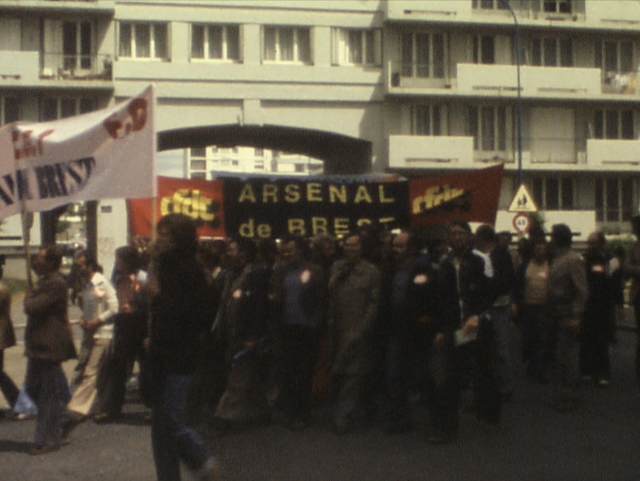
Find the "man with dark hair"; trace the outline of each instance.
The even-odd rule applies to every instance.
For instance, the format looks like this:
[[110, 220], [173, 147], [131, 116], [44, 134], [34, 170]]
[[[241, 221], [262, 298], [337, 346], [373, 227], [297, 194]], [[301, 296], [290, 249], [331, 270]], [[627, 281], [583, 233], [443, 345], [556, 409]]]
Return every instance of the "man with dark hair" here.
[[640, 215], [635, 215], [631, 221], [632, 231], [636, 238], [636, 242], [630, 247], [627, 263], [624, 270], [626, 275], [630, 277], [632, 281], [629, 293], [629, 297], [634, 309], [638, 337], [636, 351], [636, 378], [640, 384]]
[[475, 368], [474, 396], [477, 418], [492, 423], [498, 423], [501, 412], [501, 401], [498, 381], [495, 371], [495, 336], [491, 323], [486, 321], [487, 312], [495, 299], [490, 280], [486, 275], [484, 259], [472, 252], [470, 225], [463, 221], [453, 221], [449, 227], [449, 243], [451, 250], [441, 262], [439, 271], [438, 288], [441, 305], [439, 322], [434, 344], [443, 371], [436, 377], [438, 382], [430, 407], [430, 411], [433, 428], [429, 441], [434, 444], [454, 441], [458, 434], [460, 396], [465, 373], [470, 365]]
[[343, 247], [346, 257], [332, 266], [329, 282], [329, 306], [328, 325], [332, 366], [331, 370], [336, 382], [337, 393], [334, 412], [334, 427], [337, 434], [346, 433], [365, 418], [365, 412], [363, 398], [364, 382], [372, 367], [372, 357], [371, 335], [378, 310], [381, 282], [380, 274], [378, 268], [363, 258], [361, 238], [357, 233], [345, 237]]
[[383, 300], [388, 318], [381, 321], [385, 323], [383, 328], [386, 334], [385, 373], [389, 410], [386, 431], [390, 435], [413, 429], [413, 418], [409, 401], [410, 388], [413, 383], [425, 396], [431, 390], [431, 385], [427, 365], [429, 350], [436, 328], [436, 315], [438, 307], [436, 277], [429, 263], [424, 261], [419, 255], [421, 245], [418, 237], [408, 231], [402, 231], [394, 237], [392, 243], [394, 266], [393, 275], [390, 279], [390, 285]]
[[598, 385], [604, 387], [608, 385], [611, 379], [611, 369], [609, 351], [609, 344], [613, 341], [614, 329], [614, 287], [609, 263], [612, 257], [606, 250], [606, 240], [602, 232], [592, 232], [587, 239], [587, 250], [583, 256], [585, 263], [589, 292], [581, 327], [580, 340], [580, 366], [581, 374], [590, 379]]
[[491, 276], [492, 294], [495, 299], [490, 312], [496, 336], [497, 362], [497, 370], [500, 381], [500, 391], [504, 399], [512, 398], [514, 387], [514, 370], [511, 355], [510, 330], [511, 326], [511, 293], [516, 279], [511, 256], [507, 248], [498, 245], [498, 237], [493, 228], [487, 224], [483, 224], [476, 229], [476, 249], [484, 256], [488, 256], [487, 260], [491, 266]]
[[111, 352], [100, 375], [101, 381], [98, 385], [98, 396], [100, 403], [100, 412], [94, 416], [94, 422], [105, 423], [112, 421], [120, 415], [125, 398], [127, 381], [130, 375], [131, 368], [137, 358], [142, 372], [145, 368], [143, 342], [147, 335], [148, 308], [147, 281], [147, 273], [141, 269], [140, 253], [132, 246], [123, 246], [115, 250], [115, 266], [112, 278], [118, 301], [118, 312], [114, 319], [113, 338]]
[[215, 417], [224, 428], [241, 426], [270, 420], [270, 413], [266, 395], [268, 373], [264, 353], [267, 335], [269, 270], [265, 265], [257, 263], [257, 246], [253, 240], [247, 239], [229, 241], [228, 258], [230, 268], [234, 270], [235, 275], [228, 278], [219, 310], [217, 329], [224, 334], [228, 341], [229, 350], [227, 386], [215, 413]]
[[321, 333], [325, 326], [326, 298], [326, 280], [321, 267], [306, 260], [303, 255], [306, 248], [304, 239], [293, 236], [287, 236], [282, 239], [280, 246], [281, 263], [275, 268], [271, 281], [269, 296], [277, 340], [276, 374], [278, 385], [278, 409], [277, 416], [292, 429], [303, 429], [310, 420], [310, 414], [313, 376]]
[[118, 300], [115, 290], [111, 284], [104, 276], [94, 256], [85, 253], [77, 258], [78, 271], [85, 284], [82, 291], [83, 307], [82, 316], [78, 323], [83, 330], [83, 337], [80, 356], [75, 377], [72, 383], [73, 395], [68, 405], [69, 410], [75, 418], [65, 423], [64, 436], [68, 435], [78, 422], [84, 420], [89, 414], [101, 414], [94, 412], [99, 406], [97, 382], [100, 371], [104, 364], [111, 342], [113, 330], [113, 320], [118, 311]]
[[554, 251], [554, 259], [549, 272], [548, 311], [550, 318], [550, 348], [554, 354], [556, 369], [554, 385], [553, 407], [562, 412], [571, 411], [577, 409], [577, 389], [580, 377], [579, 362], [579, 340], [580, 325], [588, 295], [588, 287], [584, 262], [578, 254], [572, 251], [572, 232], [566, 224], [555, 224], [552, 228], [552, 244]]
[[209, 290], [205, 273], [195, 256], [198, 248], [195, 222], [184, 214], [169, 214], [161, 219], [157, 226], [157, 240], [154, 247], [156, 258], [156, 272], [150, 283], [151, 301], [151, 320], [149, 344], [149, 363], [153, 378], [152, 387], [152, 397], [153, 413], [151, 431], [152, 446], [158, 481], [177, 481], [181, 480], [180, 465], [182, 461], [199, 479], [208, 480], [219, 479], [220, 467], [194, 429], [187, 425], [184, 419], [184, 407], [197, 365], [199, 352], [197, 347], [204, 334], [212, 326], [208, 305]]
[[35, 402], [38, 409], [35, 441], [35, 445], [29, 452], [34, 455], [44, 454], [61, 448], [61, 430], [65, 408], [69, 398], [66, 378], [61, 367], [61, 363], [77, 356], [68, 319], [68, 310], [67, 286], [63, 277], [58, 271], [63, 257], [56, 246], [47, 246], [41, 248], [34, 257], [32, 266], [34, 271], [40, 278], [36, 289], [28, 288], [24, 299], [24, 308], [27, 315], [27, 324], [25, 332], [25, 354], [28, 359], [25, 385], [28, 393]]

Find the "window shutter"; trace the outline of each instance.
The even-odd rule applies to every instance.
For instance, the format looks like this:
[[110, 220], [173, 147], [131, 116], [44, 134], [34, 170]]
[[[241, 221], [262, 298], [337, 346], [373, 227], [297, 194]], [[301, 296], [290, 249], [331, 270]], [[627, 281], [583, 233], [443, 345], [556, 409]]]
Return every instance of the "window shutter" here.
[[382, 66], [383, 57], [382, 54], [382, 37], [383, 33], [381, 29], [376, 29], [374, 33], [374, 57], [376, 66]]
[[335, 66], [340, 64], [339, 60], [340, 52], [340, 29], [334, 27], [331, 30], [331, 64]]
[[238, 62], [242, 63], [244, 60], [244, 36], [245, 34], [244, 25], [239, 25], [238, 28]]

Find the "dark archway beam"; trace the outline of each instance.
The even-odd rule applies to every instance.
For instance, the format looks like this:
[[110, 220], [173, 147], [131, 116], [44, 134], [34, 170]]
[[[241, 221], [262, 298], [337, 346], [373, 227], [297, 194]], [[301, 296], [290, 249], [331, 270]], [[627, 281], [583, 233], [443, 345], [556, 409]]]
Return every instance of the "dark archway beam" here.
[[203, 126], [162, 131], [158, 133], [158, 151], [215, 145], [221, 147], [243, 146], [268, 149], [300, 154], [324, 161], [326, 174], [356, 174], [369, 173], [371, 169], [372, 143], [368, 141], [333, 133], [308, 129], [270, 125], [256, 126], [223, 125], [219, 126]]

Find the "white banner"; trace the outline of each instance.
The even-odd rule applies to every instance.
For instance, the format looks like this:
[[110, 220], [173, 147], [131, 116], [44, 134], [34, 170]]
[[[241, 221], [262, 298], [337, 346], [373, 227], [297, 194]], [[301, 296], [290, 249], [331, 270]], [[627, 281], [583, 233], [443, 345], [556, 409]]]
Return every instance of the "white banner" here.
[[0, 219], [24, 211], [29, 212], [49, 210], [58, 206], [77, 201], [124, 198], [155, 197], [155, 164], [156, 136], [154, 122], [155, 96], [152, 84], [141, 95], [107, 109], [49, 122], [17, 122], [0, 127]]

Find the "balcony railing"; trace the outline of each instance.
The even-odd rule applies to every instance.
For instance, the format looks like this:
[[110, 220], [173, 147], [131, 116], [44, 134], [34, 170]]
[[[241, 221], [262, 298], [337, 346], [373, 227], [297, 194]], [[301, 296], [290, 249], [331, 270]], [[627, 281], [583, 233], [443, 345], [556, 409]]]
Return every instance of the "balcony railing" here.
[[637, 78], [637, 72], [602, 71], [602, 77], [603, 93], [628, 94], [634, 94], [638, 93]]
[[447, 70], [446, 65], [442, 62], [434, 62], [426, 64], [420, 63], [389, 62], [389, 84], [390, 88], [448, 88], [451, 84], [451, 80], [447, 74]]
[[112, 59], [111, 55], [72, 55], [61, 53], [49, 53], [42, 54], [42, 65], [40, 77], [44, 79], [64, 79], [75, 80], [79, 79], [112, 80]]

